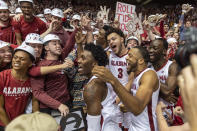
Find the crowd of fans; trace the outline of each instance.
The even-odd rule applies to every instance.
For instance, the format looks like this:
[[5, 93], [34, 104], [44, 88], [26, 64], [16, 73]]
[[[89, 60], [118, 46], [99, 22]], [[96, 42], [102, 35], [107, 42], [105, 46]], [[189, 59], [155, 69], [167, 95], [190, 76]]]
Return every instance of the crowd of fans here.
[[[0, 0], [0, 131], [10, 131], [14, 130], [19, 131], [56, 131], [64, 130], [65, 127], [56, 116], [66, 117], [74, 109], [80, 109], [85, 113], [87, 126], [81, 130], [94, 131], [143, 131], [141, 130], [150, 131], [156, 130], [163, 131], [182, 131], [197, 131], [197, 108], [196, 97], [197, 85], [196, 81], [197, 71], [197, 57], [195, 54], [197, 51], [197, 28], [197, 10], [196, 5], [182, 4], [163, 6], [154, 5], [155, 7], [136, 5], [136, 13], [142, 13], [141, 23], [143, 28], [143, 33], [135, 36], [134, 33], [124, 34], [120, 28], [120, 23], [115, 17], [115, 6], [105, 1], [98, 1], [94, 3], [85, 0], [74, 3], [70, 1], [60, 0], [18, 0], [4, 1]], [[101, 9], [100, 6], [106, 6], [110, 9], [109, 14], [106, 10], [98, 18], [98, 13]]]

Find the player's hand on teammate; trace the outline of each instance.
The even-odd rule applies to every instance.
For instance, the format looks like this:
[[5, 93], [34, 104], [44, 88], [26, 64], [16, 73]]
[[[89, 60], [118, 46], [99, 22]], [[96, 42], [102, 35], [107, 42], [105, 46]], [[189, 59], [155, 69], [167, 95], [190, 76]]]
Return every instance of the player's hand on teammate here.
[[106, 67], [102, 66], [95, 66], [93, 69], [92, 73], [94, 73], [92, 74], [98, 77], [98, 78], [105, 82], [112, 83], [114, 81], [115, 77], [113, 75]]
[[60, 106], [58, 108], [59, 112], [60, 110], [61, 116], [65, 116], [69, 113], [69, 109], [66, 105], [62, 104], [60, 104]]

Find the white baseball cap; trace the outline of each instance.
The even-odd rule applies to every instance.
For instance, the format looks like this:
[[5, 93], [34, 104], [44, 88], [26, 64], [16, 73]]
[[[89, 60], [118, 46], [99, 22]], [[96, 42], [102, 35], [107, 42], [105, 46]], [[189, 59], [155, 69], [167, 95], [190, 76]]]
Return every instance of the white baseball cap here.
[[5, 1], [0, 0], [0, 9], [8, 9], [8, 7], [7, 3], [3, 2]]
[[25, 43], [30, 43], [43, 44], [43, 42], [39, 34], [34, 33], [30, 33], [26, 36], [25, 41]]
[[51, 13], [54, 17], [55, 16], [62, 18], [64, 18], [63, 11], [61, 9], [55, 8], [51, 11]]
[[45, 16], [43, 14], [39, 14], [35, 16], [38, 16], [36, 17], [42, 18]]
[[47, 8], [45, 9], [44, 10], [44, 14], [46, 15], [47, 14], [51, 14], [52, 10], [51, 12], [51, 9]]
[[22, 13], [22, 10], [18, 7], [17, 9], [16, 7], [15, 13]]
[[168, 44], [172, 43], [176, 43], [178, 41], [174, 38], [172, 37], [168, 39], [167, 40]]
[[49, 34], [45, 36], [43, 40], [43, 42], [44, 44], [49, 41], [52, 40], [59, 40], [60, 42], [60, 40], [59, 36], [53, 34]]
[[99, 31], [95, 31], [94, 30], [93, 35], [98, 35], [99, 33]]
[[79, 20], [80, 22], [81, 18], [79, 15], [76, 14], [71, 18], [74, 20]]
[[33, 0], [18, 0], [18, 3], [23, 2], [29, 2], [33, 4]]
[[130, 40], [137, 40], [135, 41], [139, 42], [138, 38], [134, 36], [130, 36], [127, 40], [127, 41]]
[[21, 45], [14, 50], [14, 52], [15, 52], [19, 50], [25, 51], [26, 52], [34, 58], [34, 61], [36, 59], [35, 52], [34, 53], [34, 48], [31, 47], [31, 46], [24, 44]]
[[10, 44], [6, 42], [0, 40], [0, 48], [2, 48], [6, 46], [10, 46]]

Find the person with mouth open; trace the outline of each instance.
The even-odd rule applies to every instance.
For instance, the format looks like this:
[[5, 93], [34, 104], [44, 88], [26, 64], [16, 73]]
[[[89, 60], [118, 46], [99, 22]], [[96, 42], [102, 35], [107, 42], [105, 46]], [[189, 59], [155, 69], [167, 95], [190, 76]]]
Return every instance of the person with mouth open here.
[[22, 17], [21, 15], [19, 21], [13, 21], [14, 30], [16, 35], [16, 41], [18, 45], [21, 45], [22, 43], [22, 41], [24, 41], [26, 37], [29, 33], [36, 33], [41, 35], [42, 34], [45, 32], [46, 32], [47, 28], [46, 24], [40, 19], [33, 14], [34, 10], [34, 5], [33, 0], [18, 0], [20, 7], [23, 13]]
[[95, 66], [92, 72], [96, 77], [104, 82], [108, 82], [112, 85], [113, 89], [125, 106], [121, 108], [130, 112], [132, 114], [128, 117], [131, 117], [131, 123], [129, 129], [129, 131], [150, 131], [157, 130], [156, 113], [155, 111], [157, 106], [160, 87], [158, 76], [154, 70], [150, 68], [148, 68], [148, 64], [149, 58], [148, 51], [143, 47], [137, 46], [130, 49], [130, 50], [127, 57], [126, 58], [127, 64], [128, 62], [127, 70], [129, 74], [134, 76], [130, 79], [130, 81], [132, 86], [130, 91], [126, 90], [125, 88], [120, 82], [106, 67], [100, 66]]
[[[84, 99], [87, 105], [87, 121], [88, 127], [87, 131], [121, 131], [121, 129], [119, 126], [119, 119], [122, 119], [121, 115], [122, 115], [119, 109], [118, 105], [114, 104], [113, 98], [112, 95], [112, 89], [111, 85], [102, 81], [96, 77], [92, 75], [92, 69], [97, 65], [102, 66], [106, 66], [108, 62], [107, 54], [101, 46], [95, 45], [92, 43], [90, 44], [86, 44], [84, 48], [84, 50], [81, 54], [81, 56], [78, 60], [78, 64], [79, 68], [78, 70], [81, 75], [85, 75], [89, 78], [89, 82], [84, 86], [84, 91], [83, 93]], [[101, 125], [101, 116], [102, 114], [103, 122], [101, 127]]]
[[[111, 27], [106, 33], [105, 36], [105, 38], [111, 50], [111, 52], [107, 54], [109, 54], [109, 69], [112, 73], [121, 83], [121, 84], [125, 86], [127, 83], [128, 85], [128, 76], [129, 78], [127, 71], [127, 63], [125, 58], [126, 58], [128, 54], [128, 50], [125, 46], [125, 37], [123, 33], [120, 29]], [[123, 121], [119, 121], [119, 123], [122, 123], [122, 126], [127, 129], [128, 129], [131, 122], [131, 120], [129, 116], [130, 114], [130, 112], [125, 112], [123, 115]], [[120, 101], [115, 92], [113, 92], [112, 95], [114, 98], [114, 100], [113, 101], [117, 102], [115, 103], [121, 105]]]

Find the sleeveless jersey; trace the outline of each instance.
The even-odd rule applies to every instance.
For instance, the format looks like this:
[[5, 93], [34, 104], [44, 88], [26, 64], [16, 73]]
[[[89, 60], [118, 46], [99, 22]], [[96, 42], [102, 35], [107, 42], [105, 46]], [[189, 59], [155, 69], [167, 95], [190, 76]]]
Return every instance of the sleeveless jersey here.
[[[107, 131], [103, 129], [107, 126], [107, 124], [112, 122], [116, 124], [115, 126], [119, 127], [119, 123], [123, 122], [122, 121], [122, 114], [120, 110], [119, 109], [118, 105], [114, 104], [113, 101], [114, 103], [113, 99], [114, 99], [112, 95], [111, 95], [114, 91], [113, 92], [113, 87], [110, 85], [112, 84], [106, 83], [108, 91], [107, 89], [107, 95], [105, 99], [101, 103], [102, 107], [103, 107], [101, 111], [101, 114], [103, 118], [102, 131]], [[88, 83], [94, 79], [98, 78], [95, 76], [91, 77], [91, 78]], [[119, 129], [116, 129], [116, 131], [119, 131]], [[113, 128], [112, 126], [111, 128]]]
[[[157, 71], [157, 75], [159, 76], [159, 80], [163, 83], [165, 83], [168, 77], [168, 71], [170, 66], [173, 62], [169, 60], [164, 64], [164, 66], [158, 70]], [[160, 97], [160, 101], [162, 101], [166, 106], [167, 104], [167, 108], [166, 111], [173, 117], [171, 118], [175, 118], [173, 116], [173, 112], [174, 104], [172, 104], [166, 101], [161, 98]], [[164, 113], [165, 118], [167, 118], [167, 115], [164, 111], [163, 115]]]
[[126, 60], [127, 54], [121, 57], [116, 56], [113, 52], [111, 52], [109, 58], [109, 68], [112, 73], [121, 83], [121, 84], [125, 86], [128, 82], [128, 77], [127, 68], [127, 64]]
[[[129, 128], [129, 131], [153, 131], [157, 130], [156, 111], [156, 107], [158, 102], [158, 97], [159, 95], [160, 85], [157, 90], [152, 94], [152, 98], [149, 103], [145, 108], [143, 112], [137, 116], [136, 117], [133, 113], [131, 116], [132, 116], [132, 123]], [[137, 92], [140, 85], [139, 84], [140, 80], [144, 73], [153, 69], [147, 68], [142, 72], [135, 78], [132, 86], [131, 91], [133, 95], [134, 96], [135, 96]]]
[[[120, 57], [114, 54], [114, 52], [111, 52], [109, 58], [109, 68], [112, 73], [120, 82], [124, 87], [128, 82], [128, 80], [127, 65], [126, 58], [128, 54], [123, 55], [125, 56]], [[128, 112], [126, 113], [122, 113], [123, 121], [122, 125], [126, 128], [129, 128], [131, 122], [130, 115], [132, 113]], [[114, 97], [114, 101], [115, 100], [117, 96], [115, 92], [113, 92], [112, 95]]]

